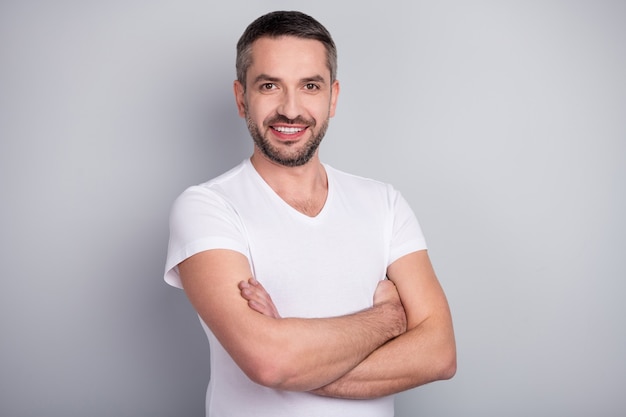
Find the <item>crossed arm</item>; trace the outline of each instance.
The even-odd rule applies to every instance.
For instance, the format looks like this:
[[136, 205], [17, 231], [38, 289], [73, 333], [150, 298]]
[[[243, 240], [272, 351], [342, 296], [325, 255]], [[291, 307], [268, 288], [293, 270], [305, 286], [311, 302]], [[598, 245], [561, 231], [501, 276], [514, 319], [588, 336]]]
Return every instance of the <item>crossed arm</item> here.
[[396, 261], [388, 269], [389, 281], [381, 281], [374, 295], [374, 307], [353, 314], [339, 317], [319, 319], [282, 318], [265, 290], [254, 281], [248, 281], [251, 274], [247, 259], [239, 253], [226, 250], [211, 250], [197, 254], [178, 265], [183, 286], [193, 306], [237, 364], [254, 382], [277, 389], [307, 391], [320, 395], [349, 398], [372, 398], [402, 391], [434, 380], [450, 378], [456, 370], [456, 353], [451, 319], [446, 299], [432, 269], [426, 251], [415, 252]]

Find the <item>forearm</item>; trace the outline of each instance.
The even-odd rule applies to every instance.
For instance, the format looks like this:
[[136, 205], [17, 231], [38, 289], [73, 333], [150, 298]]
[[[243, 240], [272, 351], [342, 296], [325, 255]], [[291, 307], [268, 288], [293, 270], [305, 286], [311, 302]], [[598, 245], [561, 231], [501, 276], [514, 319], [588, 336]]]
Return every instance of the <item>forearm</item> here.
[[[178, 265], [182, 283], [190, 301], [204, 322], [241, 369], [252, 381], [268, 387], [287, 390], [309, 391], [328, 384], [347, 372], [359, 363], [373, 351], [388, 340], [406, 331], [407, 318], [395, 286], [390, 282], [379, 283], [375, 293], [373, 307], [354, 314], [339, 317], [319, 319], [280, 318], [267, 292], [254, 279], [242, 280], [244, 276], [250, 276], [249, 264], [244, 256], [237, 252], [226, 250], [210, 250], [196, 254]], [[262, 305], [273, 307], [267, 311]]]
[[[303, 349], [312, 348], [316, 360], [303, 363], [303, 372], [313, 393], [320, 395], [357, 399], [362, 398], [373, 398], [392, 394], [437, 380], [451, 378], [456, 371], [456, 352], [452, 320], [445, 296], [436, 278], [426, 252], [418, 251], [399, 259], [388, 268], [389, 280], [381, 280], [374, 296], [374, 306], [380, 298], [379, 288], [398, 289], [392, 293], [400, 296], [402, 304], [394, 304], [406, 314], [409, 330], [375, 349], [368, 355], [362, 357], [363, 349], [357, 354], [351, 349], [355, 346], [349, 341], [350, 337], [336, 339], [348, 344], [343, 347], [325, 339], [330, 333], [316, 333], [306, 332], [298, 340], [304, 343]], [[251, 308], [270, 320], [280, 318], [270, 296], [259, 283], [240, 283], [241, 294]], [[364, 326], [354, 323], [344, 323], [343, 331], [357, 331]], [[344, 349], [349, 349], [339, 362], [333, 361]], [[305, 336], [315, 335], [323, 340], [308, 340]], [[302, 388], [308, 384], [294, 382], [291, 386]], [[333, 376], [337, 376], [326, 384], [316, 385]], [[308, 354], [302, 351], [299, 357], [308, 358]], [[297, 355], [291, 357], [290, 361], [298, 361]], [[325, 377], [321, 379], [313, 379], [317, 375]]]
[[292, 318], [278, 319], [264, 330], [274, 332], [275, 338], [264, 346], [266, 350], [263, 355], [266, 365], [255, 369], [265, 369], [267, 374], [259, 376], [258, 383], [282, 390], [308, 391], [328, 384], [336, 380], [359, 364], [375, 350], [389, 340], [404, 331], [404, 324], [399, 320], [389, 320], [393, 315], [398, 316], [398, 311], [394, 311], [398, 306], [387, 303], [350, 315], [325, 319], [302, 319]]
[[337, 380], [312, 392], [319, 395], [355, 399], [375, 398], [400, 392], [437, 380], [452, 378], [456, 369], [456, 356], [454, 338], [450, 327], [446, 324], [433, 319], [423, 323], [387, 343], [376, 350], [358, 365]]

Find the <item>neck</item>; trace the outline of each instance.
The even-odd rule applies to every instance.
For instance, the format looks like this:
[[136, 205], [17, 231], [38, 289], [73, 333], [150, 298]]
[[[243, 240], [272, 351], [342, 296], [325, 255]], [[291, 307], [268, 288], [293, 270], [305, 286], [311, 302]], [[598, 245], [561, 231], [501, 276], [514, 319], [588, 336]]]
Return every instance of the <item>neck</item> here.
[[287, 203], [302, 213], [312, 217], [318, 214], [323, 207], [327, 197], [328, 187], [326, 172], [317, 155], [305, 164], [297, 167], [287, 167], [277, 164], [261, 155], [255, 153], [250, 159], [255, 169], [270, 187]]

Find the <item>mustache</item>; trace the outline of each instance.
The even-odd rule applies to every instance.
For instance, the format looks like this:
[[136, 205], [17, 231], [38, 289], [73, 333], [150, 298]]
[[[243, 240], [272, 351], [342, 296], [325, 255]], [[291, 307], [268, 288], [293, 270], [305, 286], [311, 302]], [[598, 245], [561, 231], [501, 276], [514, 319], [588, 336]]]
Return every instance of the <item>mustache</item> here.
[[277, 114], [271, 118], [266, 121], [266, 125], [270, 125], [279, 123], [292, 124], [304, 125], [309, 126], [315, 126], [315, 120], [308, 120], [300, 116], [293, 119], [288, 118], [283, 115]]

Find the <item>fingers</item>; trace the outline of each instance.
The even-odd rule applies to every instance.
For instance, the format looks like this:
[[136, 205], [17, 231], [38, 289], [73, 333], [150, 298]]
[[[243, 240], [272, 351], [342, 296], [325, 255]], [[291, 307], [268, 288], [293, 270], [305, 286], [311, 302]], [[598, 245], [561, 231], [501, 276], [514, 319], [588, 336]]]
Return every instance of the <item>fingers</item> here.
[[276, 318], [281, 318], [269, 294], [261, 284], [255, 278], [251, 278], [247, 281], [241, 281], [238, 285], [241, 296], [247, 301], [250, 308], [269, 317]]
[[396, 287], [394, 283], [387, 279], [379, 281], [379, 282], [375, 291], [374, 296], [374, 304], [385, 302], [399, 302], [400, 300], [398, 292]]

